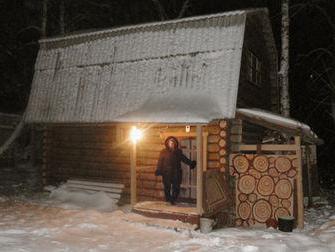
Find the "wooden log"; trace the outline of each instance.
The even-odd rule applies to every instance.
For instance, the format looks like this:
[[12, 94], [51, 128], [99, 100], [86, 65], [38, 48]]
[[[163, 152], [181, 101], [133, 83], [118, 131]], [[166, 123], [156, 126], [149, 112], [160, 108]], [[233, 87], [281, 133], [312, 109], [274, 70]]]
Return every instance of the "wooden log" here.
[[274, 191], [274, 183], [273, 178], [267, 175], [265, 175], [260, 178], [258, 182], [257, 189], [258, 193], [263, 196], [267, 196], [271, 195]]
[[245, 202], [241, 202], [238, 207], [238, 217], [239, 217], [244, 220], [246, 220], [250, 217], [251, 213], [251, 207], [249, 203]]
[[251, 203], [253, 203], [257, 201], [257, 194], [253, 193], [252, 193], [248, 195], [248, 201]]
[[287, 176], [291, 178], [295, 178], [295, 177], [297, 174], [296, 170], [294, 169], [296, 168], [294, 168], [290, 169], [287, 173]]
[[242, 226], [243, 222], [244, 221], [240, 218], [237, 218], [235, 221], [235, 225], [238, 226]]
[[268, 159], [269, 163], [269, 167], [274, 167], [274, 165], [276, 158], [272, 156], [271, 155]]
[[269, 162], [266, 156], [262, 155], [258, 155], [260, 156], [256, 156], [253, 161], [253, 165], [255, 169], [261, 172], [266, 172], [268, 170], [269, 166]]
[[274, 168], [270, 168], [268, 171], [269, 175], [274, 178], [279, 176], [279, 175], [278, 171]]
[[233, 158], [233, 165], [237, 172], [240, 173], [244, 173], [248, 170], [249, 166], [249, 162], [245, 156], [243, 155], [238, 155]]
[[253, 192], [256, 186], [256, 182], [255, 178], [250, 175], [243, 175], [243, 176], [239, 178], [238, 184], [238, 188], [240, 192], [247, 194], [249, 194]]
[[249, 169], [248, 175], [249, 174], [256, 178], [256, 179], [260, 179], [262, 176], [260, 172], [258, 170], [254, 169]]
[[269, 200], [269, 201], [272, 206], [276, 208], [277, 206], [278, 208], [279, 202], [278, 196], [274, 195], [270, 195]]
[[213, 169], [220, 168], [220, 162], [218, 161], [208, 161], [207, 164], [208, 169]]
[[208, 152], [210, 153], [214, 153], [212, 152], [217, 153], [220, 149], [220, 148], [218, 144], [208, 144]]
[[252, 226], [256, 224], [254, 219], [252, 218], [250, 218], [247, 220], [248, 226]]
[[275, 166], [276, 168], [279, 172], [284, 173], [291, 169], [291, 163], [289, 159], [285, 157], [278, 157], [275, 162]]
[[226, 146], [226, 141], [223, 139], [222, 138], [219, 142], [219, 146], [222, 148]]
[[219, 161], [221, 165], [222, 164], [226, 164], [227, 162], [227, 161], [225, 157], [221, 157]]
[[209, 134], [213, 134], [215, 135], [219, 134], [221, 129], [220, 128], [218, 125], [212, 125], [208, 126], [208, 132]]
[[282, 202], [281, 201], [283, 207], [287, 209], [290, 209], [291, 205], [292, 205], [290, 200], [286, 199], [283, 199]]
[[254, 205], [253, 204], [252, 212], [255, 219], [255, 221], [259, 222], [260, 223], [264, 223], [270, 218], [272, 214], [272, 210], [271, 206], [269, 202], [263, 199], [259, 199], [261, 200], [256, 201]]
[[218, 135], [209, 135], [208, 138], [208, 143], [218, 143], [220, 139], [220, 136]]
[[227, 127], [227, 121], [225, 120], [220, 120], [219, 123], [220, 128], [222, 129], [226, 129]]
[[288, 177], [286, 173], [280, 173], [279, 178], [280, 179], [288, 179]]
[[221, 130], [219, 134], [220, 137], [222, 138], [226, 138], [227, 137], [227, 133], [226, 130]]
[[221, 156], [225, 156], [227, 153], [225, 148], [221, 148], [219, 152], [220, 157]]
[[209, 153], [208, 156], [208, 160], [212, 161], [216, 161], [220, 159], [220, 157], [218, 153]]
[[287, 199], [291, 197], [292, 193], [292, 187], [291, 182], [287, 179], [281, 179], [276, 183], [275, 188], [275, 193], [279, 198], [283, 199]]
[[298, 159], [296, 158], [292, 160], [292, 166], [296, 168], [298, 167]]
[[244, 193], [240, 193], [238, 196], [239, 201], [242, 202], [246, 201], [248, 198], [249, 197], [245, 194]]

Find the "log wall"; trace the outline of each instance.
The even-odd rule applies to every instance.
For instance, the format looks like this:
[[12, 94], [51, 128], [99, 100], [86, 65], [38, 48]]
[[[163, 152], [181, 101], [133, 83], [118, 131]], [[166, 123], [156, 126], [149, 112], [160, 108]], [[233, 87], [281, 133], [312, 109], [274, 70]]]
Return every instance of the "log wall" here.
[[[126, 194], [125, 198], [129, 197], [130, 167], [130, 143], [128, 139], [130, 125], [59, 125], [54, 126], [48, 126], [44, 134], [44, 167], [43, 172], [45, 184], [57, 184], [71, 178], [77, 178], [93, 180], [106, 180], [124, 183], [126, 187]], [[165, 126], [141, 125], [144, 130], [143, 138], [137, 144], [137, 198], [139, 201], [148, 200], [162, 200], [164, 196], [161, 177], [156, 177], [154, 173], [156, 168], [160, 152], [164, 147], [164, 142], [167, 136], [175, 136], [180, 139], [185, 138], [195, 138], [195, 127], [191, 127], [190, 133], [186, 133], [185, 126]], [[227, 149], [229, 142], [229, 138], [227, 134], [228, 125], [227, 121], [216, 121], [203, 128], [207, 135], [207, 161], [204, 170], [217, 170], [223, 172], [227, 172], [228, 162], [228, 154]]]

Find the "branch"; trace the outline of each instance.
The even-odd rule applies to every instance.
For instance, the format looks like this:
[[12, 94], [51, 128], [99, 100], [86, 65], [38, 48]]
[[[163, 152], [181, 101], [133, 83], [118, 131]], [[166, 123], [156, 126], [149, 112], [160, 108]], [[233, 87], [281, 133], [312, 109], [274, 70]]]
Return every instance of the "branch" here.
[[335, 32], [335, 24], [332, 20], [331, 18], [325, 10], [319, 6], [315, 4], [314, 6], [326, 19], [331, 28], [332, 28], [333, 32]]
[[163, 21], [167, 19], [167, 16], [164, 8], [160, 1], [161, 0], [152, 0], [152, 1], [155, 5], [159, 13], [160, 17], [161, 20]]
[[181, 9], [177, 18], [182, 18], [185, 14], [185, 12], [189, 9], [190, 5], [190, 0], [185, 0]]

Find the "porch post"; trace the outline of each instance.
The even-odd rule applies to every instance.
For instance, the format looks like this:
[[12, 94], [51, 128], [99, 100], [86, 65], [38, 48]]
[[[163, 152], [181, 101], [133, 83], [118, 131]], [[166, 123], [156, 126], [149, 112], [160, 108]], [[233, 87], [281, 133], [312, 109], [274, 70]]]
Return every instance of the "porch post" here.
[[196, 133], [197, 153], [197, 192], [196, 196], [197, 211], [199, 215], [202, 215], [203, 211], [203, 207], [202, 203], [203, 199], [203, 169], [202, 164], [203, 166], [202, 151], [202, 127], [201, 125], [197, 125], [196, 128]]
[[302, 173], [302, 162], [301, 143], [301, 138], [298, 136], [295, 137], [296, 153], [298, 166], [297, 167], [297, 177], [296, 181], [297, 191], [297, 215], [298, 213], [297, 220], [297, 224], [298, 228], [303, 229], [304, 227], [304, 197], [303, 192]]
[[131, 147], [130, 160], [130, 202], [132, 206], [136, 204], [137, 199], [136, 198], [137, 190], [136, 192], [137, 187], [136, 182], [136, 142], [133, 142]]

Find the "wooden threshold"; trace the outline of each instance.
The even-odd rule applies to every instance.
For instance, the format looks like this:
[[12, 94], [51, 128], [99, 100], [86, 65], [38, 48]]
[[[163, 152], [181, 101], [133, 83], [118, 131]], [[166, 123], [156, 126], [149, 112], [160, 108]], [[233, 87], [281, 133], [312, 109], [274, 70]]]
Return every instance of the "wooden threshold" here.
[[177, 205], [171, 205], [170, 203], [161, 201], [146, 201], [135, 204], [133, 207], [132, 211], [141, 215], [149, 217], [166, 219], [177, 220], [199, 226], [200, 216], [197, 212], [196, 205], [192, 204], [180, 203], [175, 204]]

